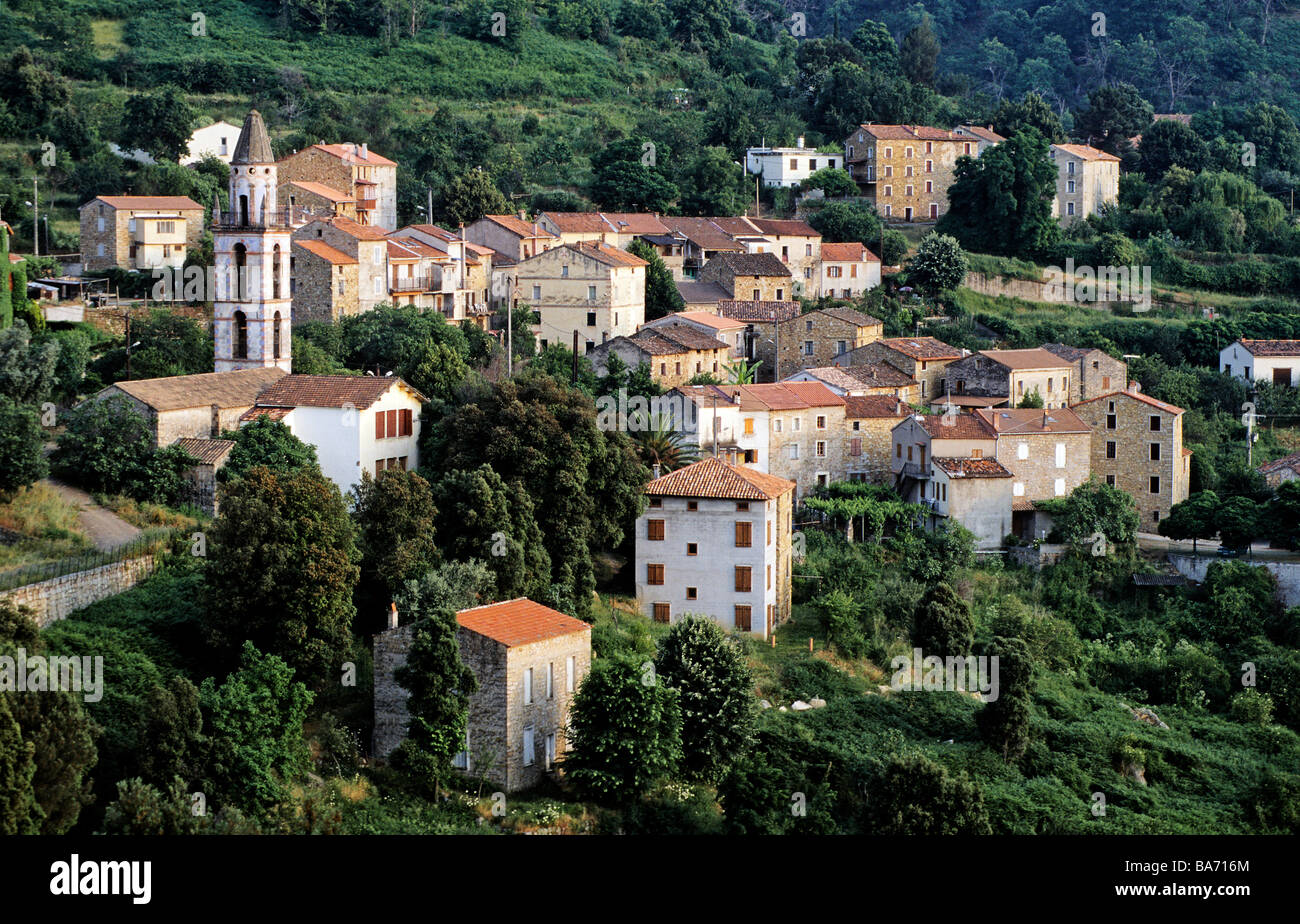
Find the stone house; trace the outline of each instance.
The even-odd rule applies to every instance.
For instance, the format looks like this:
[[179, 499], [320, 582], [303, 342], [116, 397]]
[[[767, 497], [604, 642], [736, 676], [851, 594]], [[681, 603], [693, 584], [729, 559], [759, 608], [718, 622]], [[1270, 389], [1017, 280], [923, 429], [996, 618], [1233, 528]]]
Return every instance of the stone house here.
[[945, 519], [955, 521], [975, 534], [977, 549], [989, 549], [1001, 546], [1005, 537], [1012, 532], [1013, 508], [1012, 475], [997, 459], [935, 457], [933, 468], [933, 476], [928, 485], [928, 494], [923, 500], [930, 508], [930, 524], [932, 528]]
[[769, 253], [720, 253], [708, 262], [699, 272], [698, 281], [716, 283], [730, 293], [733, 299], [760, 302], [783, 302], [794, 299], [792, 272], [776, 255]]
[[826, 366], [834, 362], [835, 358], [881, 338], [884, 324], [878, 319], [848, 307], [832, 307], [805, 313], [780, 323], [782, 371]]
[[574, 334], [578, 334], [578, 352], [590, 352], [599, 344], [615, 337], [632, 335], [644, 321], [646, 260], [600, 242], [583, 242], [556, 247], [518, 263], [513, 269], [522, 298], [534, 311], [533, 331], [541, 350], [553, 343], [571, 348]]
[[[469, 776], [481, 775], [507, 793], [533, 788], [556, 769], [557, 762], [567, 751], [568, 716], [577, 690], [589, 672], [591, 659], [590, 625], [523, 597], [459, 611], [456, 615], [459, 657], [474, 675], [478, 689], [469, 698], [465, 747], [453, 760], [454, 766]], [[372, 749], [376, 756], [387, 757], [404, 739], [409, 721], [408, 694], [395, 680], [395, 671], [405, 664], [414, 635], [414, 624], [398, 626], [395, 609], [388, 630], [374, 637], [375, 728]]]
[[717, 338], [684, 325], [654, 329], [644, 328], [629, 337], [620, 336], [596, 346], [589, 355], [597, 375], [605, 375], [610, 354], [617, 354], [629, 369], [635, 369], [643, 362], [649, 366], [652, 379], [663, 388], [670, 388], [684, 384], [696, 375], [708, 373], [720, 378], [726, 373], [722, 368], [729, 358], [730, 346]]
[[667, 328], [684, 327], [706, 334], [724, 342], [730, 347], [725, 360], [730, 361], [745, 356], [745, 340], [746, 322], [722, 317], [709, 311], [684, 310], [647, 322], [642, 326], [641, 330], [658, 330]]
[[962, 136], [952, 131], [922, 125], [864, 124], [856, 129], [845, 141], [846, 159], [849, 170], [863, 192], [883, 218], [889, 220], [931, 222], [945, 214], [948, 208], [947, 191], [953, 180], [956, 161], [961, 156], [978, 156], [981, 139]]
[[1070, 404], [1117, 390], [1121, 384], [1127, 382], [1127, 364], [1122, 360], [1116, 359], [1098, 348], [1078, 348], [1056, 343], [1042, 345], [1043, 349], [1075, 365], [1070, 383]]
[[1070, 399], [1075, 363], [1041, 348], [1009, 350], [985, 350], [952, 362], [944, 369], [944, 394], [1000, 399], [997, 404], [1017, 405], [1028, 395], [1038, 392], [1046, 409], [1065, 407]]
[[502, 266], [517, 263], [560, 245], [559, 238], [541, 228], [538, 223], [528, 221], [521, 215], [486, 215], [465, 227], [463, 233], [464, 240], [492, 250], [494, 254], [493, 264]]
[[293, 181], [283, 185], [280, 190], [280, 196], [287, 196], [287, 204], [295, 215], [322, 217], [326, 218], [339, 217], [354, 220], [358, 219], [355, 200], [350, 194], [321, 184], [309, 181]]
[[1278, 340], [1240, 339], [1220, 350], [1220, 371], [1250, 383], [1265, 381], [1281, 385], [1300, 386], [1300, 340]]
[[731, 293], [716, 283], [704, 283], [685, 281], [675, 283], [677, 290], [683, 301], [684, 310], [699, 313], [716, 313], [718, 304], [723, 301], [732, 300]]
[[223, 120], [219, 120], [206, 126], [196, 129], [192, 132], [188, 141], [186, 154], [181, 157], [179, 163], [184, 166], [190, 166], [196, 164], [206, 156], [212, 156], [228, 165], [231, 161], [235, 144], [242, 127]]
[[322, 473], [346, 495], [360, 480], [362, 470], [376, 476], [386, 468], [413, 469], [418, 467], [422, 408], [427, 399], [398, 376], [305, 375], [293, 374], [282, 377], [258, 395], [254, 405], [239, 417], [241, 426], [263, 416], [282, 421], [296, 437], [315, 448]]
[[204, 229], [205, 207], [185, 196], [98, 196], [79, 209], [80, 241], [84, 271], [91, 272], [117, 267], [137, 271], [182, 267], [188, 252], [198, 244]]
[[217, 473], [225, 464], [235, 444], [234, 440], [182, 438], [175, 444], [197, 460], [197, 464], [185, 473], [186, 485], [184, 500], [214, 517], [220, 512], [217, 494]]
[[[356, 307], [350, 312], [352, 300], [347, 286], [341, 294], [338, 288], [339, 277], [335, 276], [332, 299], [338, 299], [340, 313], [359, 313], [368, 311], [389, 299], [388, 278], [388, 248], [385, 232], [377, 227], [363, 225], [346, 218], [312, 220], [292, 231], [292, 240], [296, 245], [308, 241], [317, 241], [356, 261]], [[313, 281], [304, 291], [298, 291], [296, 260], [303, 250], [294, 248], [294, 262], [291, 266], [293, 307], [293, 318], [321, 318], [334, 312], [334, 308], [312, 302], [319, 297], [319, 277], [321, 273], [317, 259], [310, 271]], [[314, 251], [313, 256], [320, 259], [320, 254]]]
[[991, 126], [960, 125], [953, 130], [956, 135], [963, 139], [969, 139], [974, 141], [976, 145], [974, 151], [969, 153], [969, 156], [979, 157], [987, 149], [1006, 140], [1004, 137], [993, 131]]
[[964, 352], [932, 337], [878, 339], [834, 358], [835, 365], [850, 367], [885, 363], [901, 371], [919, 384], [918, 402], [923, 404], [936, 398], [943, 393], [944, 372], [949, 364], [962, 358]]
[[342, 317], [360, 313], [359, 300], [358, 260], [319, 239], [293, 241], [291, 288], [293, 299], [293, 320], [299, 322], [313, 320], [335, 323]]
[[[711, 219], [698, 217], [664, 216], [660, 219], [675, 237], [683, 240], [683, 249], [681, 275], [682, 280], [698, 280], [701, 269], [716, 257], [725, 253], [746, 253], [746, 248]], [[688, 307], [694, 306], [688, 300]]]
[[892, 483], [892, 429], [903, 419], [913, 414], [914, 410], [910, 405], [891, 396], [879, 395], [857, 395], [844, 398], [846, 476], [848, 481], [869, 481], [875, 483]]
[[1300, 453], [1294, 453], [1259, 466], [1257, 469], [1264, 478], [1267, 485], [1276, 490], [1283, 482], [1300, 479]]
[[822, 249], [823, 245], [820, 233], [802, 220], [749, 218], [743, 220], [758, 230], [764, 238], [750, 245], [751, 252], [775, 254], [788, 267], [794, 282], [792, 290], [795, 296], [811, 297], [818, 293], [818, 271], [824, 258]]
[[1093, 430], [1091, 471], [1107, 483], [1132, 495], [1140, 515], [1139, 531], [1152, 532], [1173, 505], [1187, 499], [1189, 491], [1191, 451], [1183, 447], [1182, 426], [1183, 409], [1144, 395], [1136, 382], [1130, 382], [1128, 389], [1086, 400], [1070, 408]]
[[996, 459], [1013, 475], [1012, 496], [1032, 501], [1066, 496], [1090, 476], [1092, 428], [1068, 408], [1058, 408], [1050, 411], [1035, 409], [978, 409], [972, 413], [988, 422], [997, 433]]
[[1052, 144], [1048, 153], [1058, 172], [1056, 194], [1053, 200], [1053, 216], [1058, 218], [1062, 225], [1068, 226], [1100, 211], [1103, 205], [1117, 203], [1120, 159], [1114, 155], [1088, 145], [1074, 144]]
[[537, 217], [537, 223], [544, 230], [556, 236], [562, 244], [586, 242], [601, 242], [618, 249], [625, 249], [635, 238], [646, 235], [656, 236], [672, 234], [657, 214], [648, 213], [560, 212], [540, 212]]
[[278, 163], [278, 178], [282, 189], [279, 198], [287, 203], [290, 190], [282, 188], [297, 182], [317, 183], [352, 199], [357, 223], [392, 232], [397, 226], [396, 196], [397, 190], [396, 163], [369, 150], [367, 143], [324, 144], [318, 143], [281, 159]]
[[766, 638], [791, 615], [791, 553], [793, 484], [783, 478], [710, 457], [648, 482], [644, 490], [650, 502], [635, 524], [636, 566], [636, 596], [639, 610], [656, 621], [669, 623], [691, 613], [706, 616], [724, 627]]
[[801, 311], [799, 303], [794, 301], [728, 300], [717, 303], [718, 316], [733, 322], [738, 321], [746, 324], [744, 358], [750, 362], [761, 362], [758, 372], [759, 378], [779, 382], [786, 364], [779, 362], [777, 346], [780, 323], [798, 317]]
[[856, 298], [866, 291], [881, 284], [881, 259], [858, 242], [846, 243], [822, 243], [820, 263], [817, 272], [817, 283], [815, 294], [846, 299]]
[[123, 396], [148, 423], [156, 447], [164, 447], [184, 438], [207, 440], [215, 439], [224, 431], [237, 429], [241, 415], [255, 405], [260, 394], [287, 374], [276, 366], [219, 373], [207, 373], [144, 379], [124, 380], [102, 389], [87, 400], [98, 401], [117, 396]]
[[906, 403], [916, 403], [919, 398], [919, 383], [886, 363], [858, 366], [829, 366], [804, 369], [784, 378], [784, 382], [811, 381], [820, 382], [836, 393], [845, 396], [880, 395], [896, 398]]

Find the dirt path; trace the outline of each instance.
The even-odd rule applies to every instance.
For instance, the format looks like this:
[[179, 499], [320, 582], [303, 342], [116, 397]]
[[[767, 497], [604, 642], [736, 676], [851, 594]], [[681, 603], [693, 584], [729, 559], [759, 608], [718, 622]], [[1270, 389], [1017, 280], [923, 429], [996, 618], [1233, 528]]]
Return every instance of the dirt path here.
[[92, 544], [101, 551], [109, 551], [129, 542], [141, 534], [141, 530], [122, 519], [109, 510], [95, 503], [88, 493], [76, 488], [50, 479], [46, 482], [69, 502], [79, 507], [79, 524]]

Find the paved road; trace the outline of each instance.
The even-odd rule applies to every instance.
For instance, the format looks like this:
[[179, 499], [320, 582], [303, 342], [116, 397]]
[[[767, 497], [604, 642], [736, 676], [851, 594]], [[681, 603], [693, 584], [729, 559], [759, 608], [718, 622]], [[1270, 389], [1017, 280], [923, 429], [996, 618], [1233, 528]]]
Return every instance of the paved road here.
[[46, 482], [68, 501], [80, 508], [79, 524], [93, 545], [101, 551], [108, 551], [127, 543], [139, 536], [142, 531], [95, 502], [86, 492], [49, 478]]
[[[1137, 536], [1139, 549], [1155, 551], [1165, 551], [1189, 554], [1193, 554], [1193, 543], [1189, 541], [1173, 541], [1157, 534], [1139, 532]], [[1267, 543], [1256, 543], [1251, 548], [1249, 560], [1293, 561], [1300, 559], [1300, 553], [1270, 548]], [[1196, 553], [1202, 557], [1216, 556], [1221, 544], [1216, 540], [1199, 540], [1196, 544]], [[1240, 559], [1247, 560], [1244, 554]]]

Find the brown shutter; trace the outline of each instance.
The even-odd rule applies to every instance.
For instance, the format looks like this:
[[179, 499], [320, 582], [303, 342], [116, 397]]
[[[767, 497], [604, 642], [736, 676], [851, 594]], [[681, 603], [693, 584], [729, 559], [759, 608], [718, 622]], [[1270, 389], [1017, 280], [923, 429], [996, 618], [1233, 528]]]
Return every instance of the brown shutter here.
[[396, 410], [388, 410], [386, 413], [387, 417], [386, 422], [386, 428], [389, 436], [393, 437], [397, 436], [399, 432], [398, 425], [398, 414]]
[[862, 442], [861, 438], [853, 438], [850, 442], [850, 455], [856, 457], [862, 455]]
[[664, 585], [664, 564], [659, 564], [649, 563], [647, 566], [647, 583], [651, 585]]
[[748, 566], [735, 566], [735, 590], [738, 592], [750, 592], [752, 588], [752, 569]]
[[736, 547], [752, 547], [752, 523], [749, 521], [735, 521], [735, 543]]
[[413, 413], [411, 409], [402, 409], [400, 413], [400, 434], [405, 437], [413, 434]]
[[647, 522], [647, 539], [654, 541], [663, 541], [665, 533], [665, 521], [661, 519], [649, 519]]
[[385, 414], [381, 411], [377, 411], [375, 415], [375, 439], [381, 439], [385, 438]]
[[744, 631], [750, 631], [751, 627], [751, 607], [748, 605], [736, 605], [734, 611], [735, 627]]

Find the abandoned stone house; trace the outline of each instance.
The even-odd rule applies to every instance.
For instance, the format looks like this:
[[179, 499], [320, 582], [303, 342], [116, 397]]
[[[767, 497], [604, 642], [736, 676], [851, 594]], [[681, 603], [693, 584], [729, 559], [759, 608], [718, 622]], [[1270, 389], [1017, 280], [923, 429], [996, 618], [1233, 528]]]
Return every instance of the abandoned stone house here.
[[826, 366], [832, 363], [836, 357], [881, 338], [883, 325], [880, 320], [848, 307], [832, 307], [804, 313], [781, 323], [780, 337], [782, 369], [787, 373], [797, 369]]
[[[469, 776], [482, 776], [507, 793], [532, 788], [553, 771], [567, 749], [566, 729], [574, 695], [589, 671], [591, 659], [591, 626], [525, 597], [463, 610], [456, 613], [459, 656], [477, 680], [477, 691], [469, 697], [465, 748], [455, 756], [454, 765]], [[404, 739], [409, 721], [408, 694], [395, 680], [395, 671], [405, 664], [417, 624], [399, 625], [395, 607], [390, 614], [388, 629], [374, 637], [374, 694], [375, 726], [371, 749], [376, 756], [387, 757]]]
[[700, 269], [698, 281], [702, 283], [716, 283], [729, 292], [734, 300], [785, 302], [794, 298], [792, 271], [779, 257], [771, 253], [719, 253]]
[[917, 399], [923, 404], [942, 393], [944, 373], [949, 364], [962, 358], [964, 351], [931, 337], [912, 337], [908, 338], [887, 338], [870, 341], [866, 345], [834, 357], [833, 362], [837, 365], [850, 367], [886, 363], [902, 372], [920, 385]]
[[1123, 360], [1114, 358], [1102, 350], [1095, 348], [1078, 348], [1059, 343], [1042, 344], [1043, 349], [1075, 365], [1070, 384], [1069, 404], [1074, 404], [1121, 388], [1127, 381], [1127, 365]]
[[956, 404], [973, 403], [962, 399], [973, 399], [988, 407], [1007, 405], [1014, 407], [1031, 394], [1038, 393], [1046, 409], [1065, 407], [1070, 401], [1076, 364], [1042, 348], [1006, 350], [985, 350], [950, 363], [944, 371], [944, 392]]

